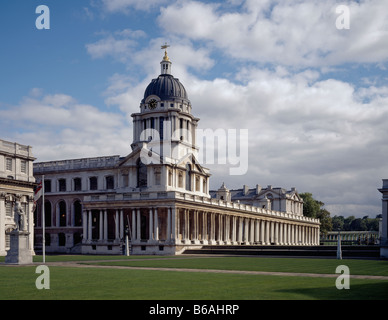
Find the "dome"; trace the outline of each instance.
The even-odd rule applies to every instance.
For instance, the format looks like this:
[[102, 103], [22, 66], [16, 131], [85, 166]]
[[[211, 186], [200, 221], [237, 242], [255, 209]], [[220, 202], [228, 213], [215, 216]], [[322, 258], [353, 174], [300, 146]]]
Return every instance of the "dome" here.
[[152, 80], [145, 90], [143, 102], [145, 102], [146, 98], [151, 95], [155, 95], [159, 97], [162, 101], [165, 100], [188, 100], [186, 89], [184, 87], [178, 79], [169, 74], [162, 74], [157, 78]]

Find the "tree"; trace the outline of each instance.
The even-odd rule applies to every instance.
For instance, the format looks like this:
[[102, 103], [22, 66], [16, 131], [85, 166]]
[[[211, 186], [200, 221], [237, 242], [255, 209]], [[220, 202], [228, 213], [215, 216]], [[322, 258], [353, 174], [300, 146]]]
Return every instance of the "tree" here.
[[334, 216], [332, 219], [332, 230], [335, 231], [339, 230], [343, 230], [344, 224], [344, 217], [342, 216]]
[[332, 230], [332, 220], [330, 216], [330, 212], [328, 210], [324, 209], [320, 209], [320, 210], [317, 215], [317, 218], [320, 220], [321, 224], [320, 228], [321, 232], [325, 233], [325, 235], [328, 231]]
[[344, 225], [343, 230], [346, 231], [352, 231], [351, 229], [351, 225], [353, 221], [354, 219], [355, 221], [355, 217], [353, 216], [349, 216], [344, 219]]
[[310, 193], [301, 193], [300, 195], [304, 201], [303, 208], [303, 215], [309, 217], [319, 219], [321, 224], [320, 228], [320, 232], [325, 233], [332, 230], [332, 224], [330, 214], [330, 212], [323, 208], [324, 203], [313, 198], [313, 195]]
[[303, 212], [304, 216], [310, 217], [312, 218], [316, 218], [319, 211], [324, 204], [321, 202], [314, 199], [311, 193], [301, 193], [300, 195], [304, 201], [303, 206]]

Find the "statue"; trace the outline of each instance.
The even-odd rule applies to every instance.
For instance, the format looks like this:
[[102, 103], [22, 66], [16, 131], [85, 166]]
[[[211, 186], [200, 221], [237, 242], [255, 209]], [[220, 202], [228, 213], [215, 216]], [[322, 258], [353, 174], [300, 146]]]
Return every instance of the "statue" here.
[[15, 218], [16, 230], [21, 231], [27, 231], [26, 216], [26, 215], [21, 206], [19, 202], [16, 202], [15, 211]]

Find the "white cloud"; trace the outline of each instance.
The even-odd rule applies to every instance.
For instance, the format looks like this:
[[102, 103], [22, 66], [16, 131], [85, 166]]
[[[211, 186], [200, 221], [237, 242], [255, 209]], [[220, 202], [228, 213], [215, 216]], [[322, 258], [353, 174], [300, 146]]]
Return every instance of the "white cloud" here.
[[313, 1], [288, 1], [284, 2], [270, 1], [246, 1], [243, 11], [227, 11], [219, 4], [190, 1], [177, 2], [161, 9], [159, 23], [168, 33], [183, 36], [193, 40], [205, 40], [221, 50], [227, 55], [240, 59], [264, 63], [273, 63], [294, 66], [308, 66], [321, 67], [340, 64], [346, 62], [379, 62], [388, 60], [388, 2], [376, 0], [372, 1], [349, 2], [351, 25], [350, 30], [339, 30], [335, 27], [338, 16], [335, 11], [339, 3], [334, 0], [325, 1], [315, 0]]
[[93, 43], [86, 44], [87, 51], [93, 59], [104, 58], [110, 56], [119, 61], [123, 63], [126, 63], [134, 52], [137, 45], [139, 39], [146, 37], [146, 33], [141, 30], [136, 30], [124, 29], [112, 33], [102, 32], [103, 37], [99, 40]]
[[30, 92], [35, 95], [23, 98], [19, 104], [3, 108], [0, 123], [0, 133], [3, 138], [12, 135], [12, 140], [32, 145], [34, 155], [38, 157], [38, 161], [93, 156], [100, 156], [102, 151], [108, 154], [126, 153], [130, 146], [125, 142], [131, 139], [131, 127], [122, 114], [102, 111], [93, 106], [78, 103], [73, 97], [64, 94], [46, 95], [36, 96], [37, 89]]

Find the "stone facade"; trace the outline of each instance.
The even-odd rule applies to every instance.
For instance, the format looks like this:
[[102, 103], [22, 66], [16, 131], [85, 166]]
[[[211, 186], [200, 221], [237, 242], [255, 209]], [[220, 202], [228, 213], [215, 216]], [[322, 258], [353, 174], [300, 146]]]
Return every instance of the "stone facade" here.
[[[149, 84], [141, 101], [138, 113], [133, 113], [133, 133], [132, 152], [125, 157], [116, 156], [44, 162], [34, 164], [35, 178], [45, 180], [46, 252], [78, 252], [90, 254], [121, 254], [126, 232], [130, 238], [132, 254], [177, 254], [188, 247], [212, 244], [239, 244], [310, 245], [319, 244], [319, 220], [302, 216], [303, 204], [295, 189], [288, 191], [278, 188], [255, 189], [255, 195], [251, 197], [249, 188], [241, 195], [235, 190], [227, 191], [225, 186], [215, 193], [209, 191], [210, 171], [199, 163], [195, 132], [199, 119], [192, 115], [192, 107], [186, 91], [180, 81], [171, 75], [171, 62], [166, 51], [161, 64], [161, 74]], [[40, 215], [36, 214], [36, 239], [39, 244], [42, 225]], [[37, 213], [41, 210], [43, 204], [39, 201]]]
[[382, 213], [381, 232], [381, 246], [380, 253], [381, 257], [388, 258], [388, 179], [383, 179], [383, 185], [381, 189], [378, 190], [382, 193]]
[[28, 249], [33, 255], [34, 251], [33, 234], [34, 229], [33, 220], [34, 196], [34, 191], [35, 179], [33, 175], [33, 162], [35, 159], [32, 154], [32, 147], [8, 141], [0, 140], [0, 255], [5, 256], [10, 247], [10, 239], [11, 231], [17, 229], [20, 222], [23, 226], [24, 231], [27, 233]]

